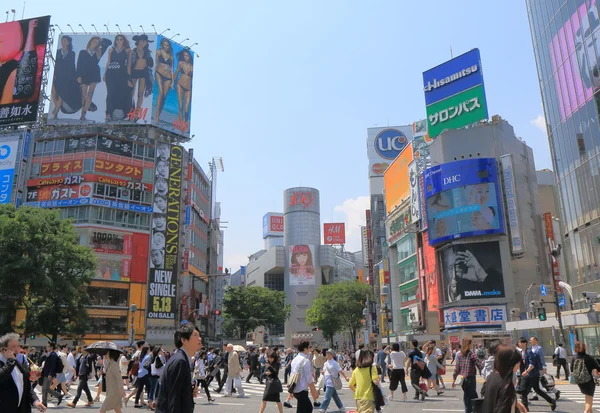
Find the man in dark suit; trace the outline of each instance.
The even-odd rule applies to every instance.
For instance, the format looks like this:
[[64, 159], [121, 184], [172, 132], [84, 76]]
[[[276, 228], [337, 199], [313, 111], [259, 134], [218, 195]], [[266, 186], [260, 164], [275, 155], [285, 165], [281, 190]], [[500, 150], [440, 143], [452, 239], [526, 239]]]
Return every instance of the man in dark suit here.
[[39, 400], [32, 388], [29, 378], [29, 369], [15, 359], [20, 352], [19, 335], [14, 333], [10, 333], [0, 337], [0, 399], [2, 406], [0, 409], [3, 413], [31, 413], [33, 405], [41, 412], [45, 412], [46, 408]]
[[175, 345], [178, 349], [174, 355], [168, 360], [161, 376], [161, 382], [156, 409], [156, 413], [193, 413], [194, 407], [194, 398], [197, 393], [197, 389], [192, 387], [191, 364], [191, 359], [196, 352], [200, 350], [202, 342], [199, 332], [190, 322], [184, 322], [174, 334], [174, 339]]
[[56, 343], [50, 341], [46, 347], [48, 356], [45, 361], [42, 373], [43, 386], [42, 391], [42, 402], [46, 407], [47, 405], [48, 392], [49, 393], [58, 399], [57, 405], [60, 405], [64, 396], [60, 393], [51, 389], [51, 384], [52, 386], [56, 380], [56, 384], [58, 384], [57, 377], [57, 364], [60, 359], [56, 351]]

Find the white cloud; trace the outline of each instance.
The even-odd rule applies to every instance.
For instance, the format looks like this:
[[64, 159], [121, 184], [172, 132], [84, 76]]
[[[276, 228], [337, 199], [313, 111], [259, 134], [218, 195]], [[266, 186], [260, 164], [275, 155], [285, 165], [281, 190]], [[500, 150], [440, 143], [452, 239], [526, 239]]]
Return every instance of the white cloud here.
[[543, 114], [540, 114], [533, 120], [529, 122], [540, 130], [545, 134], [547, 134], [547, 131], [545, 118]]
[[370, 196], [362, 196], [354, 199], [347, 199], [340, 205], [334, 206], [334, 211], [345, 215], [345, 219], [344, 219], [346, 231], [346, 250], [353, 252], [361, 250], [361, 238], [362, 236], [360, 226], [364, 226], [366, 221], [366, 216], [365, 212], [370, 206]]

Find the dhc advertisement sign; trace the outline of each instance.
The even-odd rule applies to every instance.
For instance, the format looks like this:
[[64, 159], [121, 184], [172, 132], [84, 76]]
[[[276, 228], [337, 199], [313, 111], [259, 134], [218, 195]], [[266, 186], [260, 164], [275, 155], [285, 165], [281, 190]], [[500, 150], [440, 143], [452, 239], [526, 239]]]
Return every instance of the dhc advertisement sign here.
[[461, 238], [490, 234], [503, 233], [504, 229], [501, 198], [498, 186], [497, 164], [495, 158], [479, 158], [452, 162], [428, 168], [424, 173], [424, 185], [426, 204], [426, 213], [430, 245]]

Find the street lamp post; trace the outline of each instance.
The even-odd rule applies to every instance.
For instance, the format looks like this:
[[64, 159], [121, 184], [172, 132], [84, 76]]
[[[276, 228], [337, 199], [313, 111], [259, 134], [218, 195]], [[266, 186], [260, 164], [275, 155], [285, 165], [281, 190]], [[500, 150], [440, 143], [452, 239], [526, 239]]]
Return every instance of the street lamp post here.
[[134, 319], [135, 312], [137, 311], [137, 307], [135, 303], [130, 306], [130, 310], [132, 314], [131, 317], [130, 332], [129, 343], [130, 341], [130, 346], [133, 346], [134, 340], [134, 330], [135, 326]]

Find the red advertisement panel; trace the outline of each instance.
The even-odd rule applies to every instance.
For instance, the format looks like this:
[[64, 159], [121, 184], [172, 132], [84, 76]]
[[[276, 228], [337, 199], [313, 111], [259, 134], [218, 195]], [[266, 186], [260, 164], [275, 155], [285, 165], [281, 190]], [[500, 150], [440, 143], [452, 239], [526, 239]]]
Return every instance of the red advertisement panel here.
[[39, 189], [33, 188], [28, 189], [27, 198], [28, 202], [68, 199], [73, 198], [89, 197], [92, 193], [93, 190], [91, 184], [86, 183], [74, 186], [67, 186], [57, 185], [40, 187]]
[[270, 226], [270, 231], [275, 232], [279, 232], [283, 233], [284, 231], [284, 220], [283, 216], [275, 216], [271, 215], [270, 217], [269, 228]]
[[123, 280], [130, 280], [131, 259], [123, 259], [122, 262], [122, 268], [121, 275]]
[[324, 223], [324, 242], [326, 245], [341, 244], [345, 244], [345, 223]]
[[75, 160], [67, 160], [42, 163], [40, 169], [40, 175], [44, 176], [64, 174], [79, 172], [83, 172], [83, 160], [79, 159]]
[[149, 240], [149, 234], [133, 233], [133, 248], [131, 272], [131, 282], [147, 284], [148, 280], [148, 269], [149, 261], [148, 263]]
[[423, 245], [422, 248], [423, 260], [424, 264], [423, 269], [423, 274], [425, 294], [427, 301], [427, 311], [439, 311], [441, 307], [440, 296], [440, 288], [439, 290], [440, 283], [438, 282], [436, 264], [436, 256], [435, 249], [429, 245], [428, 233], [423, 231], [422, 236]]
[[119, 175], [128, 177], [132, 178], [141, 179], [143, 175], [143, 168], [138, 166], [128, 165], [120, 162], [108, 161], [110, 160], [95, 159], [95, 171], [100, 172], [104, 172], [110, 174]]
[[126, 255], [130, 255], [132, 254], [132, 250], [133, 238], [131, 234], [125, 234], [123, 238], [123, 253]]

